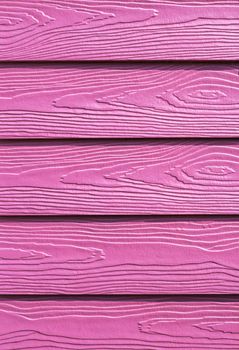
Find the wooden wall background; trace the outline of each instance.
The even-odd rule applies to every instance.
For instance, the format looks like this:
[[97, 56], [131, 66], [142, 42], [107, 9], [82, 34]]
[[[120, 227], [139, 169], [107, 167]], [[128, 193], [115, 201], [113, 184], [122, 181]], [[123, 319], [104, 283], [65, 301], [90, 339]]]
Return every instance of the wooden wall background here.
[[239, 3], [235, 0], [146, 0], [142, 1], [112, 0], [38, 0], [4, 1], [0, 3], [0, 338], [0, 350], [42, 349], [47, 350], [156, 350], [163, 349], [214, 350], [239, 350], [239, 125]]

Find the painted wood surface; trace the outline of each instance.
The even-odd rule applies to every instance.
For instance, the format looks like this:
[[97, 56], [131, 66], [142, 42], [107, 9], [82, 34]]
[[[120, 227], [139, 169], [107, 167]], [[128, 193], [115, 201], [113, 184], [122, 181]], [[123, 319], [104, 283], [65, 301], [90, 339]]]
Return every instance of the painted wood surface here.
[[101, 141], [94, 142], [86, 141], [71, 141], [0, 142], [0, 215], [41, 214], [174, 214], [239, 214], [239, 169], [238, 165], [239, 155], [239, 141], [217, 140], [204, 142], [194, 141], [177, 142], [161, 141], [144, 141], [125, 142]]
[[101, 1], [91, 0], [84, 1], [80, 0], [21, 0], [7, 1], [3, 0], [0, 4], [0, 60], [160, 60], [202, 60], [239, 59], [239, 41], [238, 37], [239, 23], [239, 12], [238, 1], [234, 0], [225, 1], [221, 0], [193, 0], [189, 1], [167, 0], [158, 1], [154, 0], [132, 1], [105, 0]]
[[62, 65], [58, 66], [48, 65], [21, 65], [16, 67], [5, 65], [0, 66], [0, 138], [79, 138], [160, 137], [234, 137], [239, 135], [239, 70], [237, 64], [218, 65], [184, 64], [161, 65], [157, 64], [145, 65], [117, 65]]
[[239, 220], [228, 219], [164, 218], [105, 218], [91, 217], [82, 219], [69, 218], [29, 219], [1, 219], [0, 224], [0, 294], [137, 294], [204, 294], [239, 293]]
[[66, 301], [62, 300], [54, 301], [15, 301], [2, 299], [0, 303], [0, 318], [1, 322], [0, 339], [0, 349], [5, 350], [39, 349], [50, 350], [60, 349], [91, 350], [113, 349], [118, 350], [143, 350], [170, 349], [207, 350], [211, 349], [238, 350], [239, 334], [239, 302], [215, 302], [211, 301], [201, 302], [170, 302], [166, 300], [142, 300], [96, 301], [88, 300]]

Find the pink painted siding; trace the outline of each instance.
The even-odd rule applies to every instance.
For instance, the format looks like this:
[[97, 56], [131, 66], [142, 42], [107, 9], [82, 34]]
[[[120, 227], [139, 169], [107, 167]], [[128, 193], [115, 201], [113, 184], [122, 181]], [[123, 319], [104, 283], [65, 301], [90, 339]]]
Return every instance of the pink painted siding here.
[[190, 141], [140, 141], [120, 142], [104, 141], [90, 142], [86, 141], [62, 142], [43, 141], [27, 142], [0, 142], [0, 194], [1, 198], [0, 215], [38, 214], [99, 214], [103, 215], [118, 214], [238, 214], [239, 202], [239, 169], [238, 165], [239, 153], [239, 141]]
[[239, 350], [239, 344], [239, 139], [239, 68], [239, 4], [237, 0], [134, 0], [31, 0], [0, 1], [0, 350]]
[[0, 65], [0, 138], [73, 138], [174, 137], [239, 137], [239, 83], [238, 64], [217, 65], [213, 64], [161, 64], [95, 65], [28, 65], [14, 66]]
[[239, 40], [238, 35], [239, 21], [238, 0], [217, 0], [204, 1], [193, 0], [189, 1], [167, 0], [158, 1], [152, 0], [135, 1], [121, 0], [105, 0], [101, 1], [91, 0], [84, 1], [80, 0], [30, 0], [20, 0], [6, 1], [2, 0], [0, 4], [0, 26], [1, 30], [0, 47], [0, 60], [102, 60], [205, 60], [238, 59]]
[[93, 217], [81, 219], [73, 218], [60, 218], [21, 219], [11, 218], [0, 221], [0, 257], [1, 263], [0, 286], [0, 294], [124, 294], [204, 294], [237, 293], [239, 286], [238, 260], [239, 250], [239, 219], [191, 218], [140, 218], [136, 217], [106, 218]]
[[0, 319], [1, 323], [0, 338], [0, 349], [9, 350], [35, 349], [54, 350], [66, 349], [73, 350], [131, 349], [138, 350], [172, 349], [203, 350], [215, 349], [222, 350], [238, 350], [239, 303], [235, 301], [228, 302], [218, 301], [206, 301], [170, 302], [166, 299], [134, 300], [97, 301], [85, 300], [72, 301], [68, 300], [48, 301], [16, 301], [3, 299], [0, 303]]

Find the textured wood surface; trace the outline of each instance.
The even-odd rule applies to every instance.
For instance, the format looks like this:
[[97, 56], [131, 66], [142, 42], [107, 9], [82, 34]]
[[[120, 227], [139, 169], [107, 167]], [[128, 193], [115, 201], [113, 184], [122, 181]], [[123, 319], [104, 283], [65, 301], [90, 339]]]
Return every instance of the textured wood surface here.
[[65, 301], [61, 300], [55, 301], [23, 301], [1, 300], [0, 305], [0, 318], [1, 322], [0, 339], [0, 349], [5, 350], [39, 349], [50, 350], [62, 349], [77, 350], [100, 350], [104, 349], [125, 350], [187, 349], [192, 350], [238, 350], [239, 334], [239, 302], [170, 302], [165, 300], [161, 301], [150, 299], [152, 300], [102, 301]]
[[208, 137], [239, 136], [239, 70], [237, 64], [218, 65], [212, 64], [203, 65], [199, 64], [143, 65], [104, 65], [91, 66], [83, 65], [68, 65], [56, 66], [50, 65], [0, 66], [0, 138], [35, 138], [78, 137], [82, 138], [127, 137]]
[[105, 141], [91, 142], [87, 141], [75, 142], [46, 141], [26, 142], [0, 142], [0, 214], [10, 215], [17, 214], [139, 214], [238, 214], [239, 202], [239, 141], [216, 140], [211, 142], [187, 141], [183, 142], [155, 141], [137, 141], [121, 142]]
[[80, 0], [20, 0], [6, 1], [2, 0], [0, 4], [0, 60], [153, 60], [188, 59], [192, 60], [239, 59], [239, 53], [239, 5], [237, 0], [224, 0], [194, 0], [190, 1], [168, 0], [158, 1], [154, 0], [132, 1], [105, 0], [101, 1], [91, 0], [84, 1]]
[[153, 294], [204, 294], [235, 293], [239, 292], [239, 220], [227, 219], [189, 219], [150, 218], [138, 219], [130, 217], [113, 219], [86, 218], [81, 220], [61, 218], [57, 219], [39, 220], [13, 219], [0, 221], [0, 259], [1, 263], [0, 286], [0, 294]]

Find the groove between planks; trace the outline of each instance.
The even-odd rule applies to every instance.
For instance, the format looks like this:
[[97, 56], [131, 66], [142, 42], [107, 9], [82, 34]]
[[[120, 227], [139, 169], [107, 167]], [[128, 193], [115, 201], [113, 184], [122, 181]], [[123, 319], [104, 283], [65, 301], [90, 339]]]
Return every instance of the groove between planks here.
[[227, 303], [217, 301], [199, 302], [171, 302], [157, 299], [153, 300], [109, 301], [68, 301], [64, 300], [50, 301], [18, 301], [0, 299], [0, 318], [2, 326], [0, 332], [0, 350], [20, 350], [30, 348], [42, 348], [46, 350], [61, 349], [94, 350], [111, 349], [120, 350], [124, 349], [131, 350], [181, 349], [200, 350], [218, 349], [229, 350], [238, 349], [239, 334], [238, 333], [239, 305], [238, 301]]
[[86, 218], [81, 219], [45, 218], [0, 219], [0, 257], [1, 263], [0, 286], [0, 294], [72, 294], [193, 294], [202, 294], [237, 293], [239, 289], [239, 275], [238, 271], [239, 255], [239, 219], [226, 218], [222, 219], [200, 218], [177, 219], [173, 218]]
[[108, 64], [101, 65], [46, 65], [40, 64], [31, 66], [30, 64], [12, 66], [6, 65], [0, 65], [0, 137], [8, 139], [21, 138], [133, 138], [162, 137], [239, 137], [239, 99], [238, 95], [239, 83], [238, 64], [168, 64], [112, 65]]
[[238, 1], [224, 1], [220, 0], [202, 1], [159, 1], [151, 0], [130, 2], [126, 0], [105, 0], [100, 2], [93, 0], [82, 1], [78, 0], [43, 0], [1, 1], [0, 6], [1, 32], [0, 45], [0, 60], [6, 61], [29, 60], [134, 60], [173, 60], [177, 59], [186, 60], [225, 60], [238, 59], [238, 49], [239, 45], [238, 34], [238, 22], [239, 16]]
[[95, 142], [61, 142], [57, 141], [15, 142], [0, 142], [0, 215], [21, 215], [88, 214], [99, 214], [103, 215], [130, 214], [238, 214], [239, 195], [238, 190], [238, 173], [239, 141], [217, 140], [203, 142], [190, 140], [185, 142], [163, 141]]

